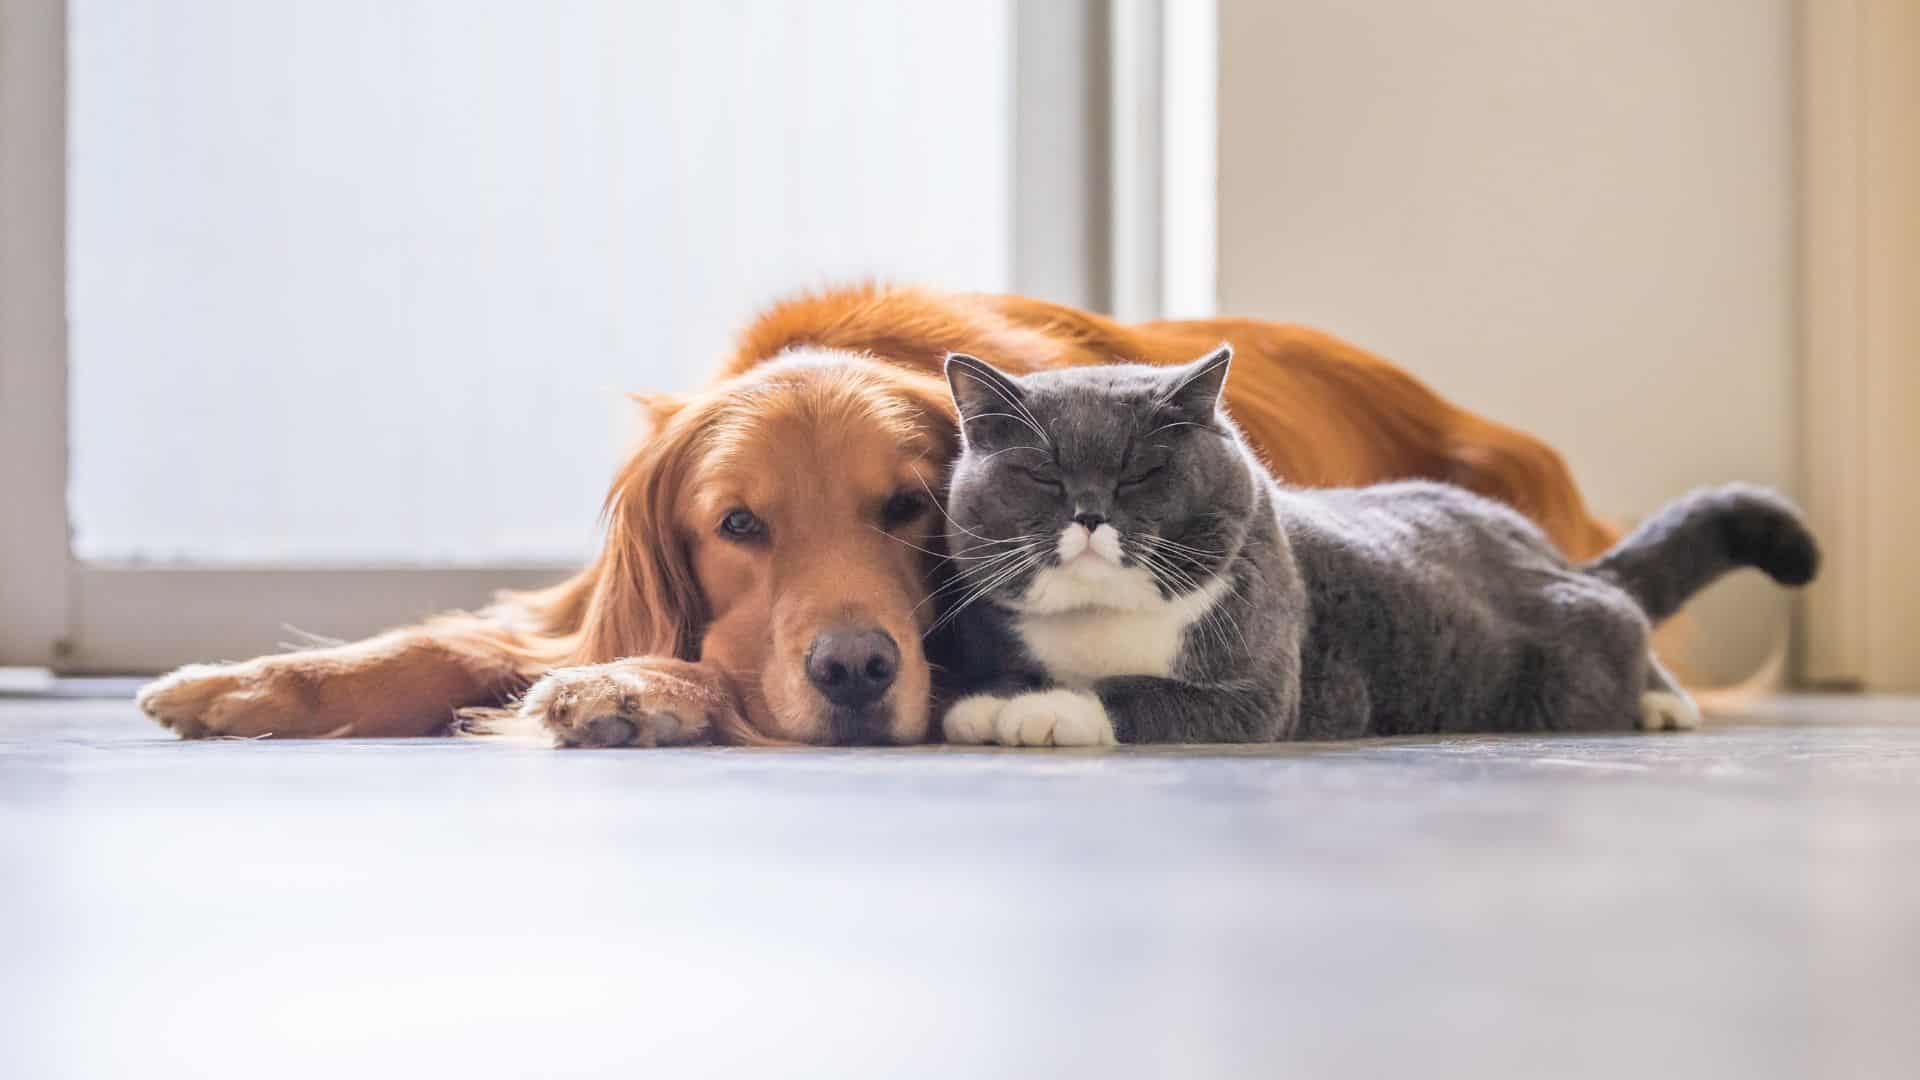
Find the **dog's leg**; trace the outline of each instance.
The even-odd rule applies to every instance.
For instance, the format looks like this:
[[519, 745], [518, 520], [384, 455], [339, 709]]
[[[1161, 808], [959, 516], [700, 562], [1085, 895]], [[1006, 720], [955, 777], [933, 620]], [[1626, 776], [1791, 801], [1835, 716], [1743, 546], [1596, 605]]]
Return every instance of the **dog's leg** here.
[[737, 698], [727, 678], [709, 665], [663, 657], [636, 657], [600, 664], [559, 669], [546, 674], [529, 689], [518, 707], [517, 717], [526, 727], [546, 731], [560, 746], [664, 746], [717, 741], [740, 726]]
[[527, 659], [502, 621], [487, 614], [449, 615], [356, 642], [263, 657], [239, 663], [199, 664], [183, 667], [142, 688], [135, 700], [150, 717], [185, 737], [402, 737], [435, 734], [447, 729], [457, 708], [500, 704], [527, 685]]

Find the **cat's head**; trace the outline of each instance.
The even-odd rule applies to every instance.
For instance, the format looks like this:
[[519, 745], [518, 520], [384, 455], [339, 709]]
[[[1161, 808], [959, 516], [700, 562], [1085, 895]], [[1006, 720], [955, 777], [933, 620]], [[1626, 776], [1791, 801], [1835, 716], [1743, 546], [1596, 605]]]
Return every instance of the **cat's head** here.
[[1243, 545], [1256, 498], [1256, 466], [1220, 404], [1232, 351], [1226, 346], [1184, 366], [1107, 365], [1056, 370], [1013, 377], [972, 356], [950, 355], [946, 370], [960, 418], [963, 446], [949, 488], [949, 547], [959, 579], [953, 589], [963, 599], [981, 594], [1015, 610], [1042, 613], [1088, 608], [1142, 608], [1207, 587]]

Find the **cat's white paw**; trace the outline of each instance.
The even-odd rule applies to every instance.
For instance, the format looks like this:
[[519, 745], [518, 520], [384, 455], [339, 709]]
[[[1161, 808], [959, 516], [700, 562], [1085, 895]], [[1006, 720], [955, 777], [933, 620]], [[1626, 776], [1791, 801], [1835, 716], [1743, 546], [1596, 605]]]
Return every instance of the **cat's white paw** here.
[[1057, 746], [1062, 747], [1113, 746], [1116, 741], [1111, 721], [1098, 697], [1090, 693], [1057, 689], [1020, 695], [1005, 702], [994, 715], [994, 734], [997, 741], [1006, 746]]
[[954, 744], [977, 745], [993, 742], [995, 738], [994, 718], [1008, 700], [984, 695], [977, 695], [964, 698], [950, 706], [942, 718], [942, 728], [947, 741]]
[[1686, 694], [1663, 691], [1647, 691], [1641, 695], [1639, 703], [1639, 728], [1649, 731], [1670, 730], [1693, 730], [1700, 726], [1701, 714], [1696, 703]]

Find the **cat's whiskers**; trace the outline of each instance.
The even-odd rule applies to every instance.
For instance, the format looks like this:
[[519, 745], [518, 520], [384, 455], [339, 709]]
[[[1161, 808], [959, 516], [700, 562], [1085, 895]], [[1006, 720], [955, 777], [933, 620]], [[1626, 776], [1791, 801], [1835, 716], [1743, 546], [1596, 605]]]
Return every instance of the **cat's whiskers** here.
[[1185, 426], [1207, 428], [1206, 424], [1188, 421], [1178, 421], [1165, 424], [1148, 431], [1143, 438], [1149, 438], [1162, 432]]
[[[1227, 647], [1226, 634], [1229, 629], [1239, 641], [1243, 652], [1248, 652], [1250, 648], [1236, 619], [1224, 604], [1214, 603], [1204, 611], [1198, 623], [1203, 632], [1211, 631], [1216, 644], [1223, 649]], [[1174, 564], [1165, 552], [1154, 553], [1147, 545], [1140, 545], [1133, 553], [1159, 581], [1156, 565], [1162, 569], [1188, 592], [1199, 592], [1203, 587], [1193, 576]], [[1144, 534], [1133, 538], [1139, 540], [1148, 539]]]
[[[1157, 555], [1143, 545], [1137, 547], [1132, 553], [1156, 584], [1170, 594], [1176, 595], [1197, 590], [1197, 586], [1190, 577], [1182, 573], [1163, 556]], [[1203, 614], [1200, 620], [1194, 624], [1203, 635], [1211, 628], [1209, 624], [1210, 611]], [[1215, 640], [1218, 645], [1225, 646], [1225, 640], [1216, 631]]]
[[[1193, 547], [1150, 534], [1142, 533], [1132, 538], [1139, 543], [1139, 552], [1152, 551], [1184, 580], [1191, 589], [1200, 588], [1192, 575], [1183, 571], [1175, 564], [1181, 562], [1193, 564], [1196, 572], [1203, 559], [1220, 556], [1221, 552]], [[1225, 623], [1245, 647], [1245, 639], [1236, 619], [1220, 605], [1213, 605], [1203, 616], [1204, 621]], [[1226, 645], [1223, 632], [1219, 644]]]
[[946, 553], [927, 548], [897, 536], [878, 526], [869, 525], [868, 528], [882, 535], [895, 542], [932, 557], [939, 563], [954, 561], [964, 557], [954, 554]]
[[[1156, 554], [1142, 545], [1134, 553], [1158, 585], [1171, 594], [1177, 595], [1183, 591], [1197, 591], [1198, 585], [1163, 556]], [[1210, 607], [1193, 625], [1198, 633], [1204, 637], [1210, 637], [1216, 647], [1224, 648], [1227, 644], [1224, 634], [1216, 624]], [[1168, 577], [1175, 579], [1171, 584]]]
[[993, 563], [965, 568], [960, 578], [974, 578], [993, 577], [1013, 565], [1027, 561], [1027, 557], [1044, 557], [1051, 549], [1045, 544], [1032, 544], [1026, 548], [1019, 548], [1013, 552], [1007, 552]]
[[970, 545], [968, 551], [975, 547], [994, 546], [1001, 546], [1029, 541], [1044, 539], [1052, 540], [1056, 534], [1051, 532], [1029, 534], [996, 540], [981, 540], [979, 544]]
[[1021, 450], [1039, 453], [1046, 453], [1046, 448], [1021, 444], [1004, 448], [986, 455], [979, 460], [979, 464], [983, 465], [1004, 453]]
[[1046, 545], [1034, 544], [984, 557], [979, 565], [960, 567], [956, 569], [954, 578], [935, 589], [913, 609], [916, 614], [921, 608], [947, 594], [966, 590], [976, 585], [981, 577], [995, 574], [1013, 565], [1013, 561], [1023, 556], [1044, 555], [1048, 549]]
[[1052, 441], [1044, 431], [1038, 420], [1024, 402], [995, 382], [985, 381], [986, 385], [1010, 408], [1019, 415], [1001, 414], [985, 414], [989, 415], [1005, 415], [1021, 421], [1036, 434], [1049, 449], [1053, 446]]
[[1237, 620], [1224, 603], [1217, 602], [1210, 606], [1203, 616], [1203, 621], [1216, 628], [1218, 642], [1224, 647], [1226, 634], [1230, 632], [1239, 642], [1241, 655], [1251, 655], [1251, 647], [1246, 640]]
[[[973, 548], [969, 548], [967, 553], [945, 553], [916, 544], [897, 536], [878, 526], [869, 525], [868, 528], [896, 542], [933, 557], [941, 562], [964, 561], [974, 561], [993, 558], [998, 555], [980, 554], [971, 554]], [[994, 542], [1001, 545], [1041, 539], [1041, 533], [1030, 536]], [[974, 547], [983, 547], [988, 545], [982, 544]]]
[[938, 596], [945, 592], [965, 587], [981, 575], [993, 572], [1001, 564], [1030, 553], [1034, 549], [1030, 546], [996, 553], [988, 556], [983, 556], [977, 564], [954, 568], [954, 579], [934, 590], [932, 596]]
[[1017, 538], [1010, 540], [998, 540], [983, 535], [968, 528], [953, 518], [933, 492], [923, 476], [916, 473], [916, 478], [926, 492], [933, 506], [952, 527], [979, 541], [979, 545], [1004, 545], [1031, 538]]
[[990, 579], [982, 583], [955, 607], [943, 615], [926, 632], [929, 636], [951, 622], [976, 602], [1006, 582], [1015, 578], [1047, 557], [1049, 551], [1044, 547], [1036, 547], [1028, 556], [994, 573]]
[[1044, 440], [1045, 436], [1036, 426], [1025, 417], [1014, 413], [995, 412], [993, 413], [979, 413], [966, 417], [962, 424], [969, 424], [976, 421], [992, 418], [1000, 418], [1013, 419], [1032, 430]]
[[1231, 361], [1232, 349], [1224, 343], [1209, 361], [1190, 373], [1155, 401], [1154, 406], [1156, 410], [1163, 407], [1179, 395], [1185, 388]]
[[1195, 563], [1199, 561], [1184, 551], [1160, 549], [1148, 542], [1148, 538], [1143, 535], [1134, 537], [1136, 556], [1144, 558], [1151, 557], [1175, 573], [1183, 584], [1189, 588], [1198, 588], [1195, 578], [1181, 567], [1182, 562]]
[[[1226, 630], [1230, 630], [1239, 641], [1243, 652], [1251, 650], [1236, 619], [1224, 604], [1216, 602], [1208, 607], [1202, 617], [1202, 622], [1213, 626], [1216, 631], [1218, 643], [1224, 648], [1226, 646], [1225, 635]], [[1175, 567], [1177, 573], [1196, 591], [1202, 587], [1191, 575]]]
[[1194, 547], [1169, 540], [1163, 537], [1142, 533], [1132, 538], [1152, 547], [1204, 557], [1218, 557], [1224, 552]]

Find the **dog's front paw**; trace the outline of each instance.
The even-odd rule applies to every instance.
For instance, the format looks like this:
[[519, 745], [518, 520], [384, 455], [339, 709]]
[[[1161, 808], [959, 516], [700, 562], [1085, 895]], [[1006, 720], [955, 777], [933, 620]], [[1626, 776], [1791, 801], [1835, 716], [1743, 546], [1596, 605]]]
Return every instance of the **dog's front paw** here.
[[286, 659], [274, 658], [235, 664], [198, 664], [182, 667], [143, 686], [136, 694], [136, 705], [154, 721], [188, 739], [227, 736], [255, 738], [278, 734], [326, 734], [330, 732], [305, 730], [308, 718], [300, 698], [298, 673]]
[[521, 721], [546, 730], [561, 747], [669, 746], [704, 741], [710, 729], [709, 702], [677, 691], [674, 680], [656, 679], [644, 670], [626, 662], [554, 670], [530, 687], [516, 710]]

